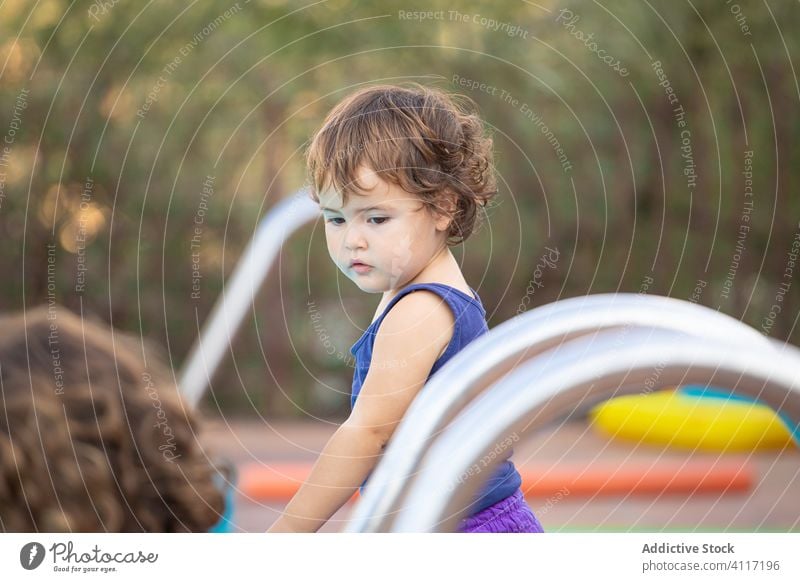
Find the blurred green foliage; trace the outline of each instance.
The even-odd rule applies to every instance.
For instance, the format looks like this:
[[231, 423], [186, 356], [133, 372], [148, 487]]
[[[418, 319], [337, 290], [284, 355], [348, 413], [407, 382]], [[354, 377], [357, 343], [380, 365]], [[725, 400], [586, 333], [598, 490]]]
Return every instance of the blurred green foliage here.
[[[475, 101], [494, 136], [501, 194], [482, 230], [456, 251], [471, 285], [479, 290], [492, 326], [514, 316], [528, 292], [528, 308], [569, 296], [614, 291], [644, 291], [699, 301], [745, 321], [774, 337], [799, 343], [800, 281], [793, 281], [789, 252], [800, 233], [799, 155], [800, 93], [796, 72], [800, 10], [791, 2], [569, 2], [323, 2], [303, 4], [275, 0], [228, 2], [83, 2], [7, 0], [0, 8], [0, 149], [0, 235], [2, 241], [0, 309], [15, 310], [53, 300], [165, 345], [164, 359], [177, 370], [263, 214], [304, 184], [303, 148], [327, 111], [352, 89], [364, 83], [418, 81], [467, 95]], [[318, 223], [293, 237], [204, 403], [207, 409], [273, 415], [337, 417], [345, 413], [352, 370], [321, 344], [321, 328], [344, 354], [370, 322], [379, 297], [367, 297], [331, 266]], [[559, 250], [559, 262], [529, 285], [546, 246]], [[746, 151], [752, 166], [752, 196], [745, 196]], [[192, 245], [198, 218], [202, 219], [197, 248]], [[310, 304], [322, 315], [312, 325]], [[423, 20], [415, 11], [435, 11]], [[209, 179], [214, 194], [202, 190]]]

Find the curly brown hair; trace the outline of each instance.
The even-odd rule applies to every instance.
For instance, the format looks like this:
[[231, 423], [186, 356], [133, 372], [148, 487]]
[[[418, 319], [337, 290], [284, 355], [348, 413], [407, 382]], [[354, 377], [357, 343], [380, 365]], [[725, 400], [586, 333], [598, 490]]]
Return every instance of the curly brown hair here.
[[40, 531], [45, 532], [156, 532], [207, 531], [221, 517], [224, 497], [213, 481], [215, 472], [197, 442], [197, 421], [183, 403], [173, 382], [168, 382], [163, 368], [132, 338], [77, 316], [64, 308], [52, 306], [0, 318], [0, 499], [0, 530], [8, 532]]
[[358, 194], [357, 169], [363, 165], [412, 194], [417, 195], [429, 210], [452, 217], [447, 234], [447, 243], [451, 246], [464, 242], [474, 231], [477, 225], [477, 209], [486, 205], [497, 193], [492, 155], [493, 141], [486, 133], [474, 102], [466, 96], [450, 95], [438, 89], [411, 83], [408, 87], [389, 85], [370, 86], [354, 92], [335, 106], [313, 138], [307, 152], [307, 165], [312, 200], [319, 203], [319, 193], [331, 187], [340, 193], [345, 204], [349, 193]]

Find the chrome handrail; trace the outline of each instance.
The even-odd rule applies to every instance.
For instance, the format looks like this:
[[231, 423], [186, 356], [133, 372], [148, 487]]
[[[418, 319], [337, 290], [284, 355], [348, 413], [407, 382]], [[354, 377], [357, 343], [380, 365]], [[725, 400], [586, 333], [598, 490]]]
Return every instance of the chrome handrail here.
[[466, 408], [431, 447], [390, 531], [453, 531], [479, 488], [502, 460], [502, 455], [491, 456], [475, 477], [470, 468], [508, 434], [531, 432], [572, 411], [579, 400], [601, 401], [616, 395], [641, 391], [641, 383], [658, 367], [659, 372], [654, 383], [655, 387], [691, 383], [711, 383], [729, 388], [731, 393], [758, 400], [785, 414], [794, 424], [800, 424], [800, 349], [775, 342], [755, 342], [748, 346], [734, 346], [729, 343], [709, 342], [705, 337], [660, 329], [634, 329], [628, 335], [618, 330], [606, 330], [594, 336], [574, 339], [530, 360], [500, 380]]
[[182, 394], [192, 406], [197, 406], [227, 350], [231, 348], [233, 341], [247, 311], [252, 305], [284, 243], [298, 229], [319, 215], [319, 206], [310, 199], [306, 190], [302, 190], [280, 201], [262, 218], [253, 237], [241, 257], [227, 287], [223, 286], [221, 294], [214, 306], [208, 319], [188, 355], [179, 376], [178, 386]]
[[770, 346], [769, 340], [761, 334], [735, 319], [708, 308], [677, 299], [639, 294], [604, 294], [567, 299], [543, 306], [507, 321], [472, 342], [443, 366], [430, 380], [412, 403], [389, 443], [381, 461], [373, 471], [363, 495], [354, 508], [345, 530], [349, 532], [365, 532], [386, 531], [422, 458], [432, 441], [451, 419], [480, 392], [524, 361], [573, 338], [611, 328], [621, 328], [620, 342], [636, 327], [656, 327], [700, 335], [707, 341], [727, 345]]

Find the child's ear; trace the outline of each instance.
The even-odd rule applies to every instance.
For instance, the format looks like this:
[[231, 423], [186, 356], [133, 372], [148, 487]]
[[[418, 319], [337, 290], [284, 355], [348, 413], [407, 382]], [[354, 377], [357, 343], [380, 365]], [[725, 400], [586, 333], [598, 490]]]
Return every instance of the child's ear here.
[[441, 196], [438, 202], [435, 211], [436, 222], [435, 223], [436, 229], [440, 231], [445, 231], [449, 228], [456, 210], [455, 196], [449, 192]]

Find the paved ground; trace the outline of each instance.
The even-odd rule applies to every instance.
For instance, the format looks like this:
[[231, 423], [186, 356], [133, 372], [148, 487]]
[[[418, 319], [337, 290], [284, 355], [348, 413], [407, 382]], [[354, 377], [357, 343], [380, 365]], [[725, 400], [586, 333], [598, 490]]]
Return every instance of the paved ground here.
[[[757, 475], [752, 488], [745, 492], [677, 494], [655, 494], [589, 496], [577, 494], [545, 497], [528, 497], [528, 501], [547, 531], [800, 531], [800, 451], [794, 449], [781, 452], [763, 452], [730, 458], [748, 460]], [[313, 461], [337, 426], [333, 425], [290, 422], [246, 421], [212, 421], [203, 438], [210, 452], [215, 452], [240, 465], [256, 462]], [[598, 435], [582, 422], [576, 420], [517, 443], [512, 461], [519, 466], [574, 466], [583, 463], [615, 463], [627, 467], [640, 463], [651, 463], [656, 460], [717, 459], [717, 454], [691, 454], [617, 442]], [[283, 506], [258, 502], [238, 495], [234, 520], [239, 531], [263, 531], [273, 522]], [[348, 503], [322, 528], [322, 532], [336, 532], [341, 530], [352, 508]]]

